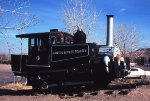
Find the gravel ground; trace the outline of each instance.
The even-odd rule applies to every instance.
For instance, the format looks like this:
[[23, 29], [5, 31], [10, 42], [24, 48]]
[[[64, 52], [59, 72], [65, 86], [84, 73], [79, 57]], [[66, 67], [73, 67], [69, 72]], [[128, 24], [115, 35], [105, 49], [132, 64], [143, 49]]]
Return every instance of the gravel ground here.
[[[20, 83], [14, 83], [13, 84], [14, 80], [13, 74], [11, 71], [10, 65], [0, 65], [0, 101], [53, 101], [82, 101], [108, 101], [149, 101], [150, 97], [150, 85], [149, 83], [150, 79], [148, 76], [145, 81], [137, 80], [121, 80], [123, 81], [118, 80], [114, 80], [107, 88], [99, 89], [95, 89], [92, 85], [80, 87], [73, 87], [69, 86], [65, 87], [54, 87], [47, 90], [42, 90], [34, 91], [31, 86], [25, 86], [24, 83], [21, 83], [19, 81], [23, 82], [21, 78], [18, 78], [16, 81]], [[141, 68], [146, 68], [147, 71], [150, 67], [143, 67]]]
[[11, 66], [9, 65], [0, 65], [0, 84], [4, 84], [7, 83], [12, 82], [14, 77], [12, 72], [11, 71]]

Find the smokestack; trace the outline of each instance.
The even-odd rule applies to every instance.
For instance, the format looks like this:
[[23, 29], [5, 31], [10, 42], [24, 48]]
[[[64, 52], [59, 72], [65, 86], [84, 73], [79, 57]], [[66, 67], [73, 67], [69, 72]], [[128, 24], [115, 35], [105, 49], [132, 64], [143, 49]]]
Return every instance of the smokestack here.
[[114, 28], [113, 23], [113, 19], [114, 15], [106, 15], [107, 17], [107, 41], [106, 45], [110, 47], [113, 47], [113, 26]]

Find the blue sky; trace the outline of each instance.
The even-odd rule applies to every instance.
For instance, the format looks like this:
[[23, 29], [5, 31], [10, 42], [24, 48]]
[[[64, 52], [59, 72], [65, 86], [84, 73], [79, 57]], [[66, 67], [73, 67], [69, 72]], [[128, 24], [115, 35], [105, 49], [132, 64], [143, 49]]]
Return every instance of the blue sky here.
[[[150, 42], [149, 41], [150, 33], [149, 35], [150, 29], [150, 10], [149, 12], [150, 6], [150, 0], [93, 0], [92, 5], [94, 8], [95, 6], [98, 11], [101, 11], [100, 15], [98, 18], [97, 24], [95, 29], [94, 32], [94, 36], [104, 39], [102, 38], [106, 35], [104, 35], [106, 32], [106, 16], [107, 14], [111, 14], [115, 15], [114, 20], [114, 22], [115, 24], [119, 22], [123, 23], [127, 25], [133, 25], [137, 26], [138, 31], [142, 33], [144, 38], [143, 44], [139, 46], [142, 47], [150, 47]], [[60, 11], [61, 13], [64, 3], [65, 0], [42, 0], [42, 2], [39, 0], [32, 0], [31, 4], [32, 8], [31, 8], [33, 12], [39, 16], [39, 22], [37, 26], [32, 28], [33, 29], [28, 30], [29, 32], [48, 31], [49, 31], [50, 28], [58, 28], [59, 30], [63, 30], [64, 28], [61, 17], [62, 17]], [[93, 41], [93, 40], [99, 43], [99, 39], [96, 39], [96, 41], [94, 37], [90, 39]], [[149, 42], [149, 43], [145, 43], [145, 42]]]
[[[141, 42], [139, 45], [139, 47], [150, 47], [150, 33], [149, 35], [150, 29], [150, 10], [149, 12], [150, 6], [150, 0], [93, 0], [92, 5], [94, 7], [99, 11], [101, 11], [100, 15], [98, 18], [96, 26], [94, 32], [93, 36], [91, 38], [91, 42], [95, 42], [99, 44], [100, 44], [103, 39], [105, 39], [106, 29], [106, 15], [111, 14], [115, 15], [114, 20], [114, 22], [115, 24], [119, 22], [123, 23], [127, 25], [133, 25], [137, 26], [138, 31], [142, 33], [143, 40], [141, 40]], [[65, 0], [30, 0], [30, 4], [31, 8], [29, 9], [30, 11], [38, 16], [38, 23], [37, 25], [24, 30], [24, 31], [15, 33], [11, 35], [22, 33], [39, 32], [43, 32], [48, 31], [53, 28], [57, 28], [60, 30], [64, 30], [65, 27], [64, 26], [62, 22], [62, 18], [61, 13], [64, 3]]]

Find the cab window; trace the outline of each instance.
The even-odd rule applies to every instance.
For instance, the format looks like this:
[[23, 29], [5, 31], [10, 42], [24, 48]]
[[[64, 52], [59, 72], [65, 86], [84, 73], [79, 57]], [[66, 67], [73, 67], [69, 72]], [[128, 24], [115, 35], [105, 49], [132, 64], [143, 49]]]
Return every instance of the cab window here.
[[72, 44], [73, 42], [73, 38], [72, 37], [67, 35], [63, 33], [57, 33], [59, 34], [54, 33], [56, 34], [50, 35], [49, 41], [50, 39], [50, 43], [48, 44]]
[[46, 49], [48, 45], [48, 41], [47, 38], [30, 38], [29, 41], [29, 49], [32, 50], [34, 49], [39, 51], [42, 50]]

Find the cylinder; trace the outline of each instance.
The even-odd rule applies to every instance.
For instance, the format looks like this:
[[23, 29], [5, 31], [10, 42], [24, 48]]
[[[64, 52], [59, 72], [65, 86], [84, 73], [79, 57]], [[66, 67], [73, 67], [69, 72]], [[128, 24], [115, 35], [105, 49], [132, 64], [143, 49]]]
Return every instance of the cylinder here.
[[114, 15], [106, 15], [107, 17], [107, 40], [106, 45], [109, 47], [113, 47], [113, 27], [114, 27], [113, 23], [113, 19]]

